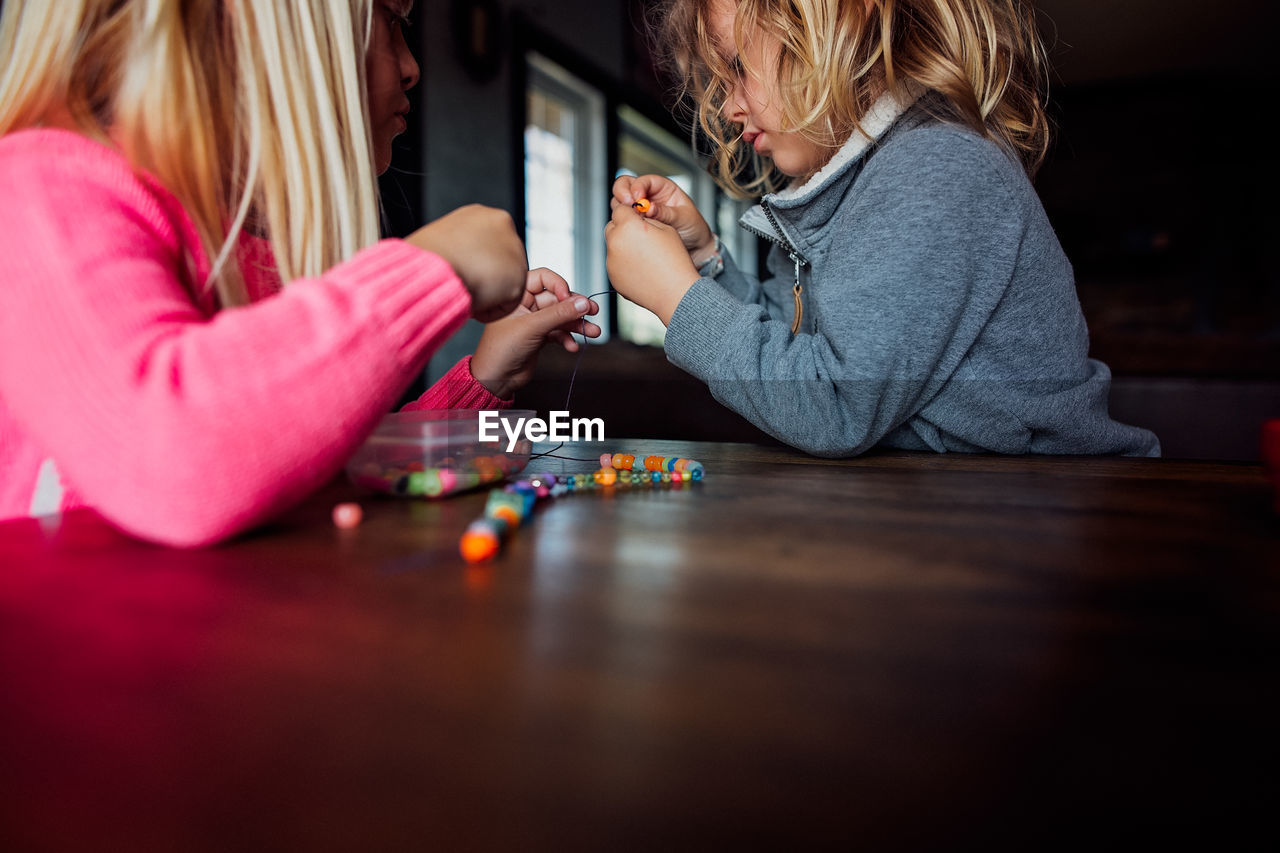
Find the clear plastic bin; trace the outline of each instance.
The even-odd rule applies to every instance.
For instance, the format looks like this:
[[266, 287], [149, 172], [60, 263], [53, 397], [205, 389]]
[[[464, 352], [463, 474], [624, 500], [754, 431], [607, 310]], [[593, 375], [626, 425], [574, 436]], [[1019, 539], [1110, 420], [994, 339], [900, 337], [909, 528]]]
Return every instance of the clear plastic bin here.
[[514, 430], [518, 419], [527, 420], [536, 416], [534, 410], [511, 410], [487, 411], [490, 437], [496, 433], [497, 441], [481, 441], [480, 436], [480, 410], [437, 410], [396, 413], [386, 416], [346, 465], [347, 474], [356, 485], [378, 492], [409, 497], [438, 498], [499, 481], [523, 470], [531, 454], [531, 442], [521, 435], [509, 451], [510, 438], [502, 423]]

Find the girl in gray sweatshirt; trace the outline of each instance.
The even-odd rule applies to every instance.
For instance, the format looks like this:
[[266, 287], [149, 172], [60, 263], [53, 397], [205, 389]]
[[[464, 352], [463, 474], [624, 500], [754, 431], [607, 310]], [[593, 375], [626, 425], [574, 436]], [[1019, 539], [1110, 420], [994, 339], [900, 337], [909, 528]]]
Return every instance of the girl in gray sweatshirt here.
[[610, 279], [621, 294], [652, 311], [667, 325], [666, 352], [671, 362], [706, 382], [716, 399], [784, 442], [819, 456], [851, 456], [877, 447], [1010, 453], [1159, 455], [1159, 442], [1150, 431], [1116, 423], [1107, 414], [1108, 367], [1088, 357], [1088, 333], [1075, 291], [1073, 273], [1030, 181], [1049, 143], [1043, 104], [1044, 62], [1030, 10], [1017, 0], [752, 0], [674, 0], [664, 9], [663, 32], [698, 110], [699, 125], [715, 146], [714, 172], [732, 193], [760, 197], [740, 225], [773, 244], [762, 280], [741, 273], [684, 191], [662, 176], [621, 177], [614, 183], [611, 221], [605, 228]]

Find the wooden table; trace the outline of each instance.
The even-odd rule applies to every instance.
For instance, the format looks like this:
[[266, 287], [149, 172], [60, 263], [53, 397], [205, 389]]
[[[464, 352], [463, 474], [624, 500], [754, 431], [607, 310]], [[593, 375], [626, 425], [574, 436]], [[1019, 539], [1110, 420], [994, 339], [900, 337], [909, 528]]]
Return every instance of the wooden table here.
[[[1280, 520], [1259, 466], [1154, 460], [1019, 458], [893, 454], [830, 462], [771, 447], [643, 441], [609, 446], [701, 459], [709, 477], [694, 488], [569, 496], [544, 503], [493, 564], [467, 568], [456, 555], [459, 533], [482, 510], [483, 493], [433, 503], [367, 498], [361, 528], [336, 530], [328, 511], [355, 491], [338, 483], [268, 528], [216, 549], [182, 553], [130, 541], [87, 512], [0, 525], [0, 850], [71, 850], [797, 848], [828, 842], [842, 849], [1090, 848], [1202, 838], [1225, 850], [1252, 831], [1275, 850], [1280, 661]], [[551, 471], [587, 471], [590, 463], [550, 462]], [[599, 446], [566, 447], [566, 455], [594, 458]]]

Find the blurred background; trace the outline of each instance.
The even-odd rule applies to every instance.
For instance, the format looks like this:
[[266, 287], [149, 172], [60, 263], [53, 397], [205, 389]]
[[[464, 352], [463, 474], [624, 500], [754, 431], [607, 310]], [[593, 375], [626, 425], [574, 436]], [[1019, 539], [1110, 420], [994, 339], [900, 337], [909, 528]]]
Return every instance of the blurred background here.
[[[1277, 76], [1271, 54], [1278, 13], [1266, 0], [1043, 0], [1035, 5], [1054, 66], [1050, 109], [1058, 130], [1053, 150], [1035, 183], [1076, 272], [1080, 298], [1090, 325], [1093, 355], [1109, 364], [1115, 376], [1111, 404], [1115, 418], [1155, 429], [1168, 456], [1256, 460], [1261, 421], [1280, 414], [1280, 282], [1272, 249], [1278, 221], [1269, 114]], [[644, 27], [646, 0], [430, 0], [418, 4], [414, 36], [423, 66], [415, 128], [405, 138], [384, 188], [390, 228], [401, 231], [473, 200], [510, 210], [525, 231], [532, 266], [552, 266], [584, 294], [607, 290], [601, 237], [611, 177], [618, 167], [668, 174], [689, 190], [746, 267], [756, 263], [757, 249], [733, 224], [743, 205], [720, 196], [691, 152], [689, 134], [670, 117], [670, 79], [651, 57]], [[719, 406], [701, 385], [667, 363], [661, 349], [662, 327], [636, 307], [604, 296], [607, 342], [591, 346], [580, 360], [548, 349], [518, 405], [544, 411], [565, 408], [571, 371], [578, 368], [570, 407], [575, 417], [603, 417], [612, 437], [769, 440], [739, 417]], [[475, 345], [480, 329], [471, 323], [433, 360], [427, 379], [434, 378]]]
[[[1157, 431], [1167, 456], [1256, 460], [1261, 421], [1280, 415], [1280, 283], [1274, 251], [1278, 220], [1270, 108], [1277, 78], [1272, 45], [1280, 16], [1268, 0], [1042, 0], [1034, 3], [1053, 64], [1050, 110], [1058, 133], [1035, 184], [1076, 272], [1079, 296], [1089, 322], [1093, 354], [1113, 368], [1112, 415]], [[398, 139], [395, 163], [382, 182], [387, 233], [400, 235], [465, 203], [478, 202], [509, 210], [524, 233], [532, 265], [556, 268], [579, 293], [607, 291], [602, 235], [611, 179], [618, 168], [669, 175], [690, 192], [745, 268], [755, 267], [760, 249], [734, 225], [744, 205], [721, 196], [692, 152], [689, 132], [671, 118], [671, 80], [650, 52], [643, 18], [653, 0], [418, 0], [409, 36], [423, 69], [408, 133]], [[663, 328], [648, 313], [612, 296], [603, 296], [606, 339], [578, 358], [547, 349], [534, 382], [517, 396], [518, 405], [543, 411], [570, 408], [575, 417], [603, 417], [610, 437], [764, 440], [770, 439], [715, 402], [703, 386], [667, 363], [661, 347]], [[434, 358], [412, 396], [474, 347], [481, 327], [470, 322]], [[565, 405], [575, 367], [572, 403]]]

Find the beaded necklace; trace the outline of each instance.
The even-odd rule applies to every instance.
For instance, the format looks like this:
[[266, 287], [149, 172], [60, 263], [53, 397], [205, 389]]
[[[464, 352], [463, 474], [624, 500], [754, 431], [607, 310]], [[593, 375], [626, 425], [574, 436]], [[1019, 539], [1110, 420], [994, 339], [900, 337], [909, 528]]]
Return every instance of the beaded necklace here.
[[555, 475], [550, 473], [539, 473], [489, 492], [483, 516], [471, 523], [461, 537], [459, 548], [461, 554], [468, 563], [484, 562], [494, 557], [511, 534], [527, 519], [538, 500], [584, 491], [642, 488], [680, 488], [702, 481], [706, 470], [700, 462], [684, 458], [651, 455], [643, 458], [643, 469], [635, 467], [636, 455], [628, 453], [605, 453], [600, 458], [601, 468], [592, 474]]

